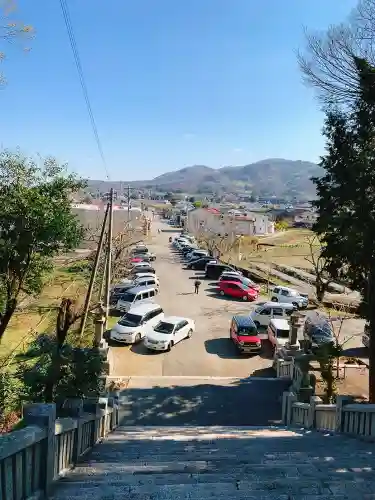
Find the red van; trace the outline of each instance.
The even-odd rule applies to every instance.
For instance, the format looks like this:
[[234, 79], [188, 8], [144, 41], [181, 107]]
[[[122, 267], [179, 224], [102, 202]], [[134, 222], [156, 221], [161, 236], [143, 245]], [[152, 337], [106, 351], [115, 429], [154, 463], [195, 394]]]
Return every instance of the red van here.
[[252, 319], [248, 316], [237, 316], [237, 315], [232, 318], [231, 322], [230, 331], [230, 337], [233, 342], [237, 348], [241, 353], [252, 354], [256, 354], [260, 352], [262, 348], [261, 340], [258, 335], [258, 331], [256, 326]]

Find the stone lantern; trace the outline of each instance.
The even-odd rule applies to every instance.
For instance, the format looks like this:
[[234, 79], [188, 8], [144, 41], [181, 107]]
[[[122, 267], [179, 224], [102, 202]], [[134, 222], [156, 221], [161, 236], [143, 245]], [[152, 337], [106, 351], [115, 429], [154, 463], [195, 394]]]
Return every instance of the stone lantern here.
[[290, 327], [289, 340], [289, 348], [294, 351], [299, 349], [298, 337], [302, 337], [301, 336], [306, 318], [306, 315], [296, 310], [290, 317], [289, 322]]

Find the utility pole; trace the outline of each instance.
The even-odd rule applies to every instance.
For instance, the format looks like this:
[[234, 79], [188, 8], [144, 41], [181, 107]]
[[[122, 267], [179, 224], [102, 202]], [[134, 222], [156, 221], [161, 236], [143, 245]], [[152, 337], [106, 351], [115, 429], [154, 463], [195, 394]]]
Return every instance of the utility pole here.
[[89, 285], [85, 300], [83, 316], [82, 317], [80, 327], [80, 336], [82, 336], [86, 325], [87, 318], [94, 285], [103, 245], [105, 230], [106, 225], [109, 211], [109, 204], [108, 202], [102, 225], [100, 237], [96, 253], [93, 270], [92, 271]]
[[[105, 288], [106, 279], [107, 259], [107, 250], [105, 253], [104, 259], [104, 263], [102, 279], [101, 279], [99, 292], [98, 297], [100, 303], [102, 303], [103, 296]], [[106, 249], [108, 247], [107, 243], [108, 239], [108, 234], [107, 232], [105, 241], [105, 245]]]
[[105, 323], [104, 328], [107, 329], [108, 319], [109, 314], [110, 310], [110, 302], [111, 282], [112, 260], [112, 250], [113, 228], [113, 187], [110, 191], [109, 204], [109, 224], [107, 246], [107, 254], [106, 277], [106, 286], [105, 290], [106, 294], [106, 300], [105, 307], [106, 311], [105, 318]]
[[130, 185], [128, 185], [127, 188], [127, 204], [128, 218], [128, 222], [130, 222]]

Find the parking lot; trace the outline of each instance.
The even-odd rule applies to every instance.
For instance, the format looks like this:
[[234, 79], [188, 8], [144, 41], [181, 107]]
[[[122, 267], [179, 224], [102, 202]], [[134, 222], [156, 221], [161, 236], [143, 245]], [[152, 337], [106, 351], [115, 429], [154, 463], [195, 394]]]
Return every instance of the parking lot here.
[[[166, 315], [186, 316], [192, 318], [196, 325], [196, 330], [191, 339], [181, 341], [169, 352], [149, 352], [141, 343], [133, 346], [121, 345], [112, 346], [112, 376], [157, 376], [242, 377], [246, 377], [253, 373], [266, 376], [272, 363], [267, 348], [261, 355], [251, 356], [240, 356], [229, 339], [229, 325], [233, 314], [247, 314], [254, 306], [250, 303], [220, 297], [215, 292], [215, 283], [203, 279], [199, 295], [194, 294], [195, 271], [185, 270], [180, 261], [180, 255], [173, 251], [168, 241], [170, 236], [175, 236], [171, 231], [158, 233], [158, 229], [172, 229], [164, 223], [154, 221], [152, 229], [152, 242], [146, 244], [157, 256], [154, 266], [160, 281], [160, 292], [156, 300], [163, 308]], [[361, 326], [357, 320], [348, 320], [345, 326], [344, 336], [351, 339], [346, 346], [356, 350], [360, 347]]]

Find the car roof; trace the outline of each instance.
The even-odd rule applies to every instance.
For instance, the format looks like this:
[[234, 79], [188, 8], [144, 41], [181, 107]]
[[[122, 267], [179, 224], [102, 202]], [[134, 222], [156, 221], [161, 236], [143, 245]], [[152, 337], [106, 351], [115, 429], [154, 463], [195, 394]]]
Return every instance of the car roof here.
[[172, 324], [176, 324], [180, 322], [185, 320], [190, 321], [189, 318], [176, 316], [165, 316], [162, 321], [168, 323]]
[[222, 280], [221, 282], [220, 280], [220, 283], [229, 284], [234, 284], [240, 286], [242, 285], [242, 283], [237, 281], [226, 280]]
[[162, 309], [160, 305], [155, 303], [148, 303], [140, 304], [132, 306], [129, 310], [128, 313], [135, 314], [143, 315], [151, 311], [158, 309]]
[[295, 307], [290, 303], [286, 303], [267, 301], [269, 302], [267, 302], [256, 304], [263, 307], [279, 307], [289, 309], [294, 309]]
[[240, 327], [243, 326], [249, 326], [247, 325], [255, 326], [255, 324], [251, 317], [249, 316], [234, 315], [232, 318]]
[[278, 288], [282, 290], [291, 291], [298, 291], [295, 289], [290, 287], [282, 286], [277, 286], [273, 288]]
[[135, 286], [135, 287], [128, 290], [126, 291], [129, 293], [135, 294], [141, 292], [152, 290], [153, 290], [157, 289], [155, 287], [151, 285], [152, 286]]
[[271, 319], [270, 321], [270, 325], [271, 323], [278, 329], [289, 329], [290, 328], [289, 321], [285, 319]]

